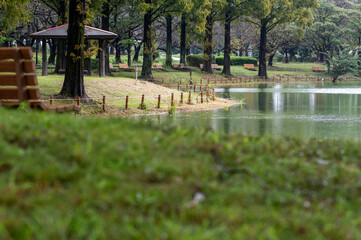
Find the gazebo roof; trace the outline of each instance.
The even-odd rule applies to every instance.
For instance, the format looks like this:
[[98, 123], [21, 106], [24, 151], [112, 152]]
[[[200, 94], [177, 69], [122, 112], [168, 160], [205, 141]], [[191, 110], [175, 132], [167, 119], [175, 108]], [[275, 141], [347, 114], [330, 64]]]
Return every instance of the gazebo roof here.
[[[48, 29], [34, 33], [30, 34], [31, 39], [32, 38], [49, 39], [66, 39], [67, 37], [68, 24], [58, 26]], [[84, 34], [86, 39], [113, 39], [117, 37], [117, 34], [111, 32], [96, 28], [88, 26], [85, 26], [85, 32]]]

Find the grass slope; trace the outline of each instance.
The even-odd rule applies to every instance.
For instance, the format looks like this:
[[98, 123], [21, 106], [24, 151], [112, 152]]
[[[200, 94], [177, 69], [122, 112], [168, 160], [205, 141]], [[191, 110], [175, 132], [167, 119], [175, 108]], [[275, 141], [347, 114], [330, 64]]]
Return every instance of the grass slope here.
[[[361, 173], [360, 167], [361, 143], [313, 140], [305, 141], [292, 138], [283, 139], [268, 137], [224, 136], [208, 131], [195, 132], [191, 129], [181, 129], [169, 126], [160, 128], [154, 126], [133, 123], [123, 119], [95, 119], [35, 112], [23, 112], [0, 109], [0, 239], [45, 239], [262, 239], [361, 239], [360, 217]], [[197, 204], [192, 204], [193, 195], [197, 190], [205, 194], [205, 200]]]

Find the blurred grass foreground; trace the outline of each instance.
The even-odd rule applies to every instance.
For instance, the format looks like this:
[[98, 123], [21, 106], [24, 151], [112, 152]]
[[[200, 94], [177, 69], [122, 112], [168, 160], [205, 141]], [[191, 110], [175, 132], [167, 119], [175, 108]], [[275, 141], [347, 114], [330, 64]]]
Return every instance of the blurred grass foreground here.
[[357, 142], [343, 142], [323, 140], [301, 140], [293, 138], [253, 137], [238, 135], [227, 136], [207, 131], [197, 132], [191, 129], [182, 129], [170, 126], [159, 127], [131, 122], [123, 119], [91, 119], [64, 114], [60, 115], [36, 112], [25, 112], [0, 109], [0, 240], [21, 239], [45, 239], [237, 239], [361, 239], [361, 180], [361, 144]]

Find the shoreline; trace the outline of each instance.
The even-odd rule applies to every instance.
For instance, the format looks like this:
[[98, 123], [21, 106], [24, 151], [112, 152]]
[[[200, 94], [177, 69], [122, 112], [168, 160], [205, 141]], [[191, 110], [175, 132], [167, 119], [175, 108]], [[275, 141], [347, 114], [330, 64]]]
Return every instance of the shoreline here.
[[[168, 106], [168, 109], [163, 108], [161, 109], [152, 109], [148, 110], [136, 109], [126, 109], [122, 108], [122, 109], [110, 107], [107, 107], [106, 112], [92, 113], [86, 112], [81, 113], [80, 116], [91, 117], [101, 117], [99, 118], [106, 117], [104, 118], [111, 117], [118, 117], [127, 118], [139, 116], [156, 115], [162, 115], [169, 114], [169, 110], [170, 106]], [[222, 98], [215, 98], [217, 100], [206, 103], [184, 104], [176, 106], [174, 113], [190, 112], [205, 111], [213, 111], [224, 108], [228, 108], [242, 103], [241, 101], [239, 102]]]

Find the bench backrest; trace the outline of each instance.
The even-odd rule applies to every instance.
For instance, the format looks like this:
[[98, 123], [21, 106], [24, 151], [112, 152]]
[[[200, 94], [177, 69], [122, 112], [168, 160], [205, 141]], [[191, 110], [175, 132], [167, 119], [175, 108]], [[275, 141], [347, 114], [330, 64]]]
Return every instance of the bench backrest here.
[[113, 70], [114, 68], [113, 64], [111, 63], [109, 63], [109, 69]]
[[174, 68], [178, 68], [178, 64], [172, 64], [173, 69]]
[[219, 67], [218, 64], [211, 64], [211, 67], [214, 68], [218, 68]]
[[18, 105], [24, 101], [39, 101], [40, 97], [39, 90], [36, 86], [38, 85], [35, 63], [31, 60], [33, 56], [31, 48], [27, 47], [22, 47], [18, 48], [0, 48], [0, 101], [1, 105]]
[[326, 69], [322, 67], [320, 67], [314, 66], [313, 65], [312, 70], [321, 70], [322, 71]]
[[155, 67], [158, 68], [162, 68], [162, 65], [160, 64], [155, 64]]
[[129, 69], [128, 64], [124, 63], [119, 63], [118, 65], [120, 69], [128, 69], [128, 67]]
[[244, 68], [255, 68], [254, 64], [244, 64]]
[[184, 68], [185, 67], [184, 63], [181, 63], [179, 64], [180, 68]]

